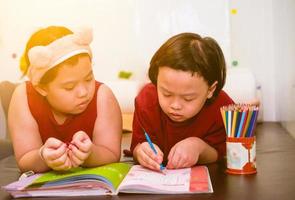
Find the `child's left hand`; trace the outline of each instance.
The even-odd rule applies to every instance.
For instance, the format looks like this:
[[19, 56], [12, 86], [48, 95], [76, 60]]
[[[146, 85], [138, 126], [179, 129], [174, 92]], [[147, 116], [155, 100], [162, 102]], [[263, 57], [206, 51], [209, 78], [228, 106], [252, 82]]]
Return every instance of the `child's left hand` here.
[[79, 132], [75, 133], [71, 142], [68, 147], [68, 155], [72, 163], [73, 168], [74, 167], [77, 167], [84, 163], [85, 160], [87, 159], [91, 152], [92, 142], [87, 134], [83, 131], [77, 131]]
[[196, 164], [198, 160], [200, 153], [199, 149], [198, 148], [201, 144], [200, 139], [195, 137], [189, 137], [175, 144], [171, 149], [168, 156], [168, 162], [166, 166], [169, 169], [174, 169], [190, 167]]

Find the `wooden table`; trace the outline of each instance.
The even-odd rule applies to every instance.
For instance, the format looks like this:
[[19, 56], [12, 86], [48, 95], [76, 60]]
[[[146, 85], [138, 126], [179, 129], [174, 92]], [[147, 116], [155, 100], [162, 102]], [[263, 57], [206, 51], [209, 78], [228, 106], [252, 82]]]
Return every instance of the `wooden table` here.
[[[254, 175], [229, 175], [225, 173], [225, 167], [224, 163], [217, 163], [208, 165], [212, 182], [214, 193], [212, 194], [175, 195], [150, 195], [128, 194], [119, 194], [118, 196], [82, 197], [66, 197], [54, 198], [55, 199], [94, 199], [119, 199], [132, 199], [151, 200], [155, 199], [166, 200], [172, 200], [179, 199], [183, 200], [196, 199], [201, 200], [205, 199], [224, 200], [250, 200], [254, 199], [261, 200], [269, 200], [273, 199], [284, 200], [291, 200], [295, 199], [295, 140], [287, 133], [281, 127], [278, 123], [264, 123], [257, 126], [257, 169], [258, 173]], [[17, 179], [19, 175], [17, 167], [13, 156], [4, 158], [0, 162], [0, 186], [5, 185]], [[126, 134], [123, 139], [123, 148], [128, 147], [130, 135]], [[0, 192], [0, 199], [11, 199], [8, 193], [2, 190]], [[33, 198], [36, 199], [43, 199], [41, 198]]]

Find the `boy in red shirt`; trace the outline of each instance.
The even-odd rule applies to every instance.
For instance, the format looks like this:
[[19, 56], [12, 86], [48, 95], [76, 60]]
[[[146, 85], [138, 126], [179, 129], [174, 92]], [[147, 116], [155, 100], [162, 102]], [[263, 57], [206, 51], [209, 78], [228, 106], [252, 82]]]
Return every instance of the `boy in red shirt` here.
[[[167, 163], [166, 168], [173, 169], [188, 167], [198, 164], [212, 163], [225, 156], [225, 144], [226, 136], [225, 131], [220, 113], [220, 107], [226, 105], [234, 103], [233, 100], [221, 89], [224, 85], [226, 76], [226, 66], [224, 57], [221, 49], [215, 40], [209, 37], [202, 37], [197, 34], [191, 33], [183, 33], [175, 36], [166, 41], [155, 54], [150, 62], [149, 77], [152, 83], [147, 84], [141, 91], [136, 98], [135, 103], [135, 110], [133, 122], [133, 132], [131, 146], [131, 151], [135, 160], [145, 167], [155, 170], [160, 170], [160, 165], [162, 162]], [[144, 130], [148, 133], [156, 149], [157, 153], [156, 155], [145, 139]]]

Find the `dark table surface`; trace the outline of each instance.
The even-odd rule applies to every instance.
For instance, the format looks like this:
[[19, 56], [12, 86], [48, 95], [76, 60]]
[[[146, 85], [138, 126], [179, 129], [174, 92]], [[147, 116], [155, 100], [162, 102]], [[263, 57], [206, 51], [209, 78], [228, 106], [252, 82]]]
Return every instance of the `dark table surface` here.
[[[257, 137], [256, 153], [257, 155], [257, 174], [251, 175], [229, 175], [225, 173], [225, 165], [223, 162], [207, 165], [209, 170], [214, 192], [211, 194], [174, 195], [151, 195], [129, 194], [119, 194], [118, 196], [80, 197], [67, 197], [53, 198], [56, 199], [142, 199], [140, 200], [149, 199], [168, 199], [166, 200], [180, 199], [184, 200], [189, 199], [195, 199], [236, 200], [236, 199], [243, 200], [257, 199], [262, 200], [278, 199], [279, 200], [295, 199], [295, 140], [286, 132], [281, 127], [278, 123], [263, 123], [258, 125], [256, 129]], [[13, 156], [8, 156], [0, 161], [0, 185], [2, 186], [18, 179], [19, 175], [17, 167]], [[0, 189], [0, 199], [11, 199], [11, 196], [6, 192]], [[46, 199], [44, 198], [33, 198], [36, 199]]]

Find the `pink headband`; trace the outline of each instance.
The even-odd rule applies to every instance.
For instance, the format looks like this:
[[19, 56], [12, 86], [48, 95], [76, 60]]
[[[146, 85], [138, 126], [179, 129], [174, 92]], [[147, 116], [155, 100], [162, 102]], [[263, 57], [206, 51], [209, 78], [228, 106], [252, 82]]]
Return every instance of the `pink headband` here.
[[30, 63], [28, 74], [28, 76], [31, 81], [33, 85], [37, 85], [45, 73], [52, 68], [66, 60], [74, 56], [79, 54], [86, 53], [92, 58], [92, 53], [90, 48], [90, 44], [92, 40], [92, 30], [89, 28], [82, 28], [71, 34], [58, 39], [46, 46], [35, 46], [29, 50], [28, 55]]

